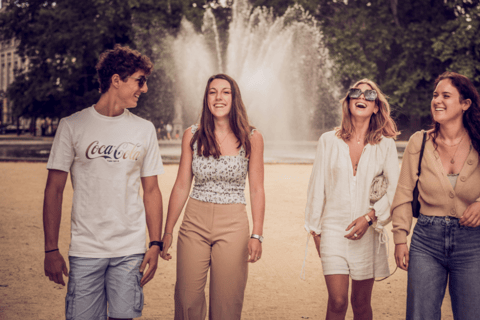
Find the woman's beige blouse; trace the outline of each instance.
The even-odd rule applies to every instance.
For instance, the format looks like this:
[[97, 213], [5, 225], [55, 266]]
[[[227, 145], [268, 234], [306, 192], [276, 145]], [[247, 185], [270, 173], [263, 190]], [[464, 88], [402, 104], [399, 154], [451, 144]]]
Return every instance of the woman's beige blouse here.
[[[476, 201], [480, 201], [480, 171], [479, 156], [476, 150], [472, 148], [459, 174], [454, 190], [443, 167], [439, 154], [436, 150], [431, 139], [427, 136], [421, 167], [421, 173], [418, 184], [419, 192], [419, 201], [421, 205], [421, 214], [429, 216], [448, 216], [460, 218], [468, 206]], [[391, 209], [392, 213], [394, 240], [395, 244], [406, 243], [407, 237], [410, 232], [413, 219], [411, 205], [413, 197], [413, 191], [417, 178], [419, 155], [422, 143], [423, 133], [418, 131], [410, 139], [404, 153], [399, 181]]]

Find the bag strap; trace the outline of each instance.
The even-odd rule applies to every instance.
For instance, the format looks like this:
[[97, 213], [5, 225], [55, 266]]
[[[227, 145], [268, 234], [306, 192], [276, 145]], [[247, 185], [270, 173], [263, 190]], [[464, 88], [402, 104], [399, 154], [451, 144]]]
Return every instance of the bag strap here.
[[423, 139], [421, 148], [420, 153], [418, 167], [417, 177], [419, 177], [421, 172], [421, 164], [423, 157], [424, 150], [426, 139], [427, 132], [425, 131], [423, 131]]

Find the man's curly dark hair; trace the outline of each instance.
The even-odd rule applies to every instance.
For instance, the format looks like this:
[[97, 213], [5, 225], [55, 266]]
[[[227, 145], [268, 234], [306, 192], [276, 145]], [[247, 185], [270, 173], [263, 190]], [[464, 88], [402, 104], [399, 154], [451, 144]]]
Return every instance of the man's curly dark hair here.
[[120, 44], [116, 44], [113, 49], [105, 51], [100, 55], [99, 60], [96, 66], [101, 93], [105, 93], [109, 90], [111, 82], [111, 77], [117, 73], [124, 82], [127, 78], [139, 70], [144, 71], [146, 76], [150, 75], [153, 68], [153, 64], [149, 58], [135, 50], [131, 49], [127, 46], [122, 47]]

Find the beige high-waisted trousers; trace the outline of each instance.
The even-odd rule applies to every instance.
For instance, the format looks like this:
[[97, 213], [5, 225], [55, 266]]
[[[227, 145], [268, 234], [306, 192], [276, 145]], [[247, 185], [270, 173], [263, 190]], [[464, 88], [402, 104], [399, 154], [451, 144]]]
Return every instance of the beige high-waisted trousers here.
[[248, 255], [249, 227], [245, 204], [221, 204], [209, 203], [189, 198], [182, 223], [180, 227], [177, 245], [177, 276], [175, 290], [175, 320], [187, 320], [206, 319], [206, 307], [205, 288], [209, 267], [210, 271], [209, 320], [221, 320], [240, 319], [241, 315], [248, 272], [247, 260]]

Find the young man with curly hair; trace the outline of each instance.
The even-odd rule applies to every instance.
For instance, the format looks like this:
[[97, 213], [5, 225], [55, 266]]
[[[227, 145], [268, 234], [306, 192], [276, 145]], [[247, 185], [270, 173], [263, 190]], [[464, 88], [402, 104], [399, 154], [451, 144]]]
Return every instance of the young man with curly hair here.
[[[154, 277], [161, 248], [162, 210], [162, 198], [156, 176], [164, 172], [155, 131], [153, 124], [130, 113], [128, 109], [136, 107], [140, 95], [148, 90], [146, 80], [153, 67], [149, 58], [130, 48], [116, 45], [114, 49], [102, 53], [96, 67], [99, 78], [101, 97], [96, 104], [61, 120], [55, 137], [47, 166], [49, 170], [45, 193], [43, 213], [45, 240], [45, 275], [58, 284], [65, 285], [63, 275], [69, 277], [66, 301], [66, 319], [107, 319], [107, 310], [109, 319], [130, 319], [141, 316], [143, 305], [143, 294], [142, 287]], [[71, 241], [69, 251], [69, 273], [64, 259], [58, 249], [58, 243], [63, 193], [69, 171], [74, 191], [71, 218]], [[146, 247], [146, 227], [148, 229], [150, 241], [148, 251]], [[143, 189], [143, 202], [139, 195], [140, 183]]]

